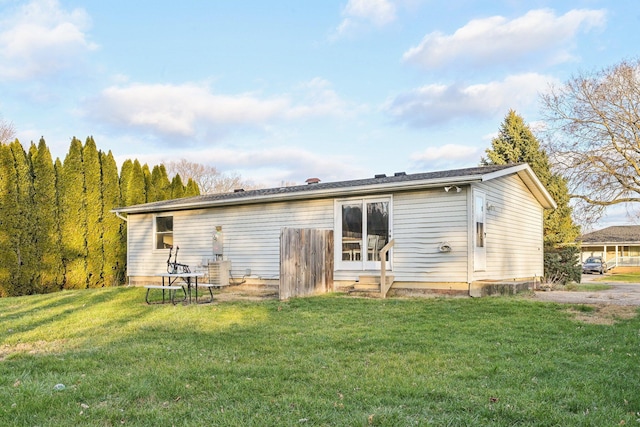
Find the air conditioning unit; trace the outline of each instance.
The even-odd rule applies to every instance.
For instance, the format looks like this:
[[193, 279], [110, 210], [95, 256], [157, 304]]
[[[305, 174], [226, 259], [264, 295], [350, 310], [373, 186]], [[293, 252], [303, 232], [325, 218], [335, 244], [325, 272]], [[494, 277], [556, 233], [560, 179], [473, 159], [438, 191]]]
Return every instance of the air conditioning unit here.
[[210, 261], [208, 265], [209, 283], [216, 286], [228, 286], [230, 281], [231, 261]]

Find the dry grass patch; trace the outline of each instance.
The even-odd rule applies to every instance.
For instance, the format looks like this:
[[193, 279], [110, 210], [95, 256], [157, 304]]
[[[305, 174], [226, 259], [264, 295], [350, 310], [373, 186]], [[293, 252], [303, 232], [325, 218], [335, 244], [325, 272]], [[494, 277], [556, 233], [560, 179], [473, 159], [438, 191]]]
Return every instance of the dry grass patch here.
[[15, 344], [6, 344], [0, 345], [0, 361], [2, 361], [14, 354], [22, 353], [25, 354], [46, 354], [59, 352], [63, 350], [65, 340], [51, 341], [39, 340], [34, 342], [23, 342]]
[[572, 314], [574, 319], [581, 322], [589, 324], [612, 325], [621, 320], [625, 320], [635, 318], [638, 313], [638, 308], [634, 306], [627, 306], [608, 304], [598, 304], [588, 305], [584, 304], [569, 308], [568, 311]]

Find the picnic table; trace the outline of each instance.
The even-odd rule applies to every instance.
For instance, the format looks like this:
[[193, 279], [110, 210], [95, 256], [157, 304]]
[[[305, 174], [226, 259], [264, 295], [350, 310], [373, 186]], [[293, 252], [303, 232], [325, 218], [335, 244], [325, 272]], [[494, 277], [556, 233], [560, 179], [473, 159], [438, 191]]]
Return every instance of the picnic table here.
[[[185, 301], [192, 302], [192, 290], [195, 290], [195, 303], [209, 303], [213, 301], [213, 294], [212, 289], [213, 285], [206, 283], [198, 283], [198, 279], [204, 277], [204, 273], [200, 272], [189, 272], [187, 273], [161, 273], [157, 275], [162, 279], [162, 285], [154, 284], [144, 285], [147, 290], [145, 300], [148, 304], [152, 304], [149, 300], [149, 294], [152, 289], [162, 290], [162, 303], [166, 302], [165, 295], [165, 291], [169, 291], [169, 301], [175, 306], [176, 302]], [[208, 289], [210, 297], [208, 300], [202, 302], [198, 301], [198, 287]], [[176, 301], [176, 293], [181, 290], [184, 296], [182, 300]]]

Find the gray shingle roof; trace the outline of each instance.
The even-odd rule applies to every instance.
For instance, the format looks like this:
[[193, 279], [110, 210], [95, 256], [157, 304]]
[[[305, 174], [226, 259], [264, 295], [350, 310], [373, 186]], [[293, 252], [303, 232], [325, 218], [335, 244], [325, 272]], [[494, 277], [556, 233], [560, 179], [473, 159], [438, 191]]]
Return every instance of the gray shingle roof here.
[[585, 234], [579, 239], [583, 244], [588, 243], [592, 244], [613, 243], [640, 243], [640, 226], [611, 226], [606, 228]]
[[214, 194], [208, 194], [187, 198], [168, 200], [114, 209], [114, 212], [143, 212], [163, 211], [175, 209], [191, 209], [215, 204], [240, 203], [244, 201], [273, 198], [279, 196], [284, 196], [306, 198], [313, 197], [316, 192], [319, 197], [327, 192], [351, 189], [359, 189], [387, 185], [391, 187], [405, 183], [418, 182], [430, 182], [439, 183], [447, 181], [454, 185], [458, 182], [462, 182], [466, 179], [477, 178], [479, 181], [482, 176], [522, 165], [520, 164], [510, 164], [506, 165], [494, 165], [452, 170], [411, 174], [397, 173], [391, 176], [379, 175], [372, 178], [333, 182], [308, 184], [293, 186]]

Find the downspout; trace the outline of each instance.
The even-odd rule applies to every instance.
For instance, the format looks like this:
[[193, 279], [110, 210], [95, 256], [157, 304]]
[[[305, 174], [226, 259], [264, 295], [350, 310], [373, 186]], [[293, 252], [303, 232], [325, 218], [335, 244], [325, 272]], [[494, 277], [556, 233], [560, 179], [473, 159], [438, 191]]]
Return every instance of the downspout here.
[[466, 202], [467, 204], [467, 246], [466, 250], [467, 268], [468, 297], [473, 297], [471, 290], [473, 279], [473, 233], [474, 222], [473, 217], [474, 214], [473, 209], [473, 185], [469, 185], [467, 192]]
[[119, 212], [116, 211], [114, 212], [117, 217], [126, 222], [128, 222], [128, 218], [121, 215]]

